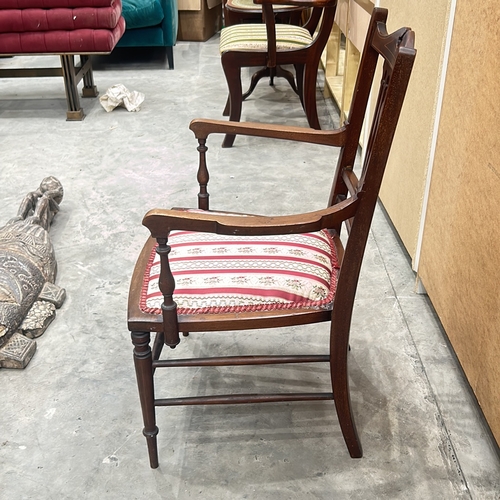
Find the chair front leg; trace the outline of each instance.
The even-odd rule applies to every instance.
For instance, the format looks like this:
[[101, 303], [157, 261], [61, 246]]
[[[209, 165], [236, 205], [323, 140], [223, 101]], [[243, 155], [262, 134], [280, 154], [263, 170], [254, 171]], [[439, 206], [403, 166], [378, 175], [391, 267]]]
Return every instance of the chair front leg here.
[[[222, 55], [221, 59], [223, 68], [228, 86], [229, 94], [229, 120], [239, 122], [241, 117], [242, 101], [241, 67], [238, 62], [237, 57], [237, 53], [227, 52]], [[235, 139], [235, 135], [226, 134], [222, 146], [226, 148], [232, 147]]]
[[154, 392], [152, 357], [152, 352], [150, 346], [150, 332], [131, 332], [131, 336], [134, 347], [134, 362], [144, 425], [143, 434], [146, 438], [151, 468], [157, 468], [159, 464], [158, 459], [157, 441], [158, 427], [156, 426]]

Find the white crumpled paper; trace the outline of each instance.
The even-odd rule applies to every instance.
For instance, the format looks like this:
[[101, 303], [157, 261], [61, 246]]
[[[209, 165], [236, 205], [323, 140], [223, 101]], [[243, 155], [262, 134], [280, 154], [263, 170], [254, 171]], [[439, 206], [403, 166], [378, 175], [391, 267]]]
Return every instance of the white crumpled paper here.
[[136, 91], [130, 91], [122, 84], [116, 84], [107, 89], [106, 93], [99, 98], [101, 104], [106, 111], [109, 112], [119, 106], [125, 107], [129, 111], [135, 112], [140, 110], [140, 106], [145, 98], [143, 93]]

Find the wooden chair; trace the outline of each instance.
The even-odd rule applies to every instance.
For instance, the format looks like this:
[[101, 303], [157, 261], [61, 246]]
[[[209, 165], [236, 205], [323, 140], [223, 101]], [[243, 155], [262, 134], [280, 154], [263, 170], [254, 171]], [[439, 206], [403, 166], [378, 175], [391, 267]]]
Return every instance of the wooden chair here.
[[[296, 89], [307, 117], [310, 128], [321, 129], [316, 108], [316, 84], [318, 67], [321, 55], [330, 35], [335, 15], [337, 0], [254, 0], [262, 6], [265, 24], [239, 24], [226, 27], [221, 32], [220, 46], [221, 60], [228, 86], [229, 96], [223, 115], [229, 116], [230, 121], [239, 121], [241, 116], [242, 102], [253, 90], [258, 81], [264, 76], [271, 76], [271, 71], [276, 70], [276, 76], [288, 76], [278, 71], [285, 65], [293, 65], [296, 73]], [[310, 17], [304, 26], [276, 24], [272, 5], [289, 5], [312, 9]], [[264, 67], [252, 76], [250, 88], [246, 95], [242, 94], [241, 71], [243, 67]], [[235, 134], [226, 134], [222, 147], [232, 147], [235, 138]]]
[[[343, 436], [351, 457], [362, 457], [362, 451], [351, 409], [347, 365], [351, 317], [360, 269], [376, 201], [414, 60], [414, 33], [405, 27], [388, 36], [386, 30], [387, 10], [376, 8], [373, 13], [362, 58], [349, 117], [344, 126], [337, 131], [319, 131], [295, 127], [198, 119], [191, 122], [190, 126], [198, 140], [200, 153], [198, 209], [155, 209], [148, 212], [142, 223], [152, 232], [137, 262], [131, 282], [128, 310], [128, 325], [134, 346], [134, 360], [151, 468], [158, 467], [156, 407], [161, 406], [325, 400], [334, 400]], [[327, 206], [322, 210], [290, 216], [271, 217], [223, 213], [208, 211], [209, 197], [207, 190], [206, 139], [211, 133], [230, 133], [318, 144], [341, 149]], [[154, 385], [154, 371], [165, 367], [248, 365], [327, 362], [330, 368], [332, 392], [322, 393], [242, 394], [164, 398], [157, 397]], [[180, 342], [179, 333], [259, 329], [323, 322], [330, 321], [330, 351], [316, 355], [269, 355], [221, 357], [190, 359], [160, 359], [163, 344], [173, 348]], [[361, 130], [378, 58], [385, 61], [364, 162], [358, 177], [353, 170]], [[339, 235], [343, 225], [346, 229], [346, 244], [342, 245]], [[150, 345], [151, 331], [156, 333], [152, 349]]]
[[[254, 3], [253, 0], [227, 0], [224, 4], [224, 21], [226, 27], [236, 24], [251, 23], [260, 23], [264, 22], [262, 6]], [[278, 65], [278, 66], [271, 68], [264, 67], [253, 75], [249, 89], [242, 95], [242, 102], [251, 95], [259, 80], [265, 76], [269, 76], [269, 84], [273, 86], [275, 77], [282, 77], [286, 79], [296, 94], [298, 94], [293, 73], [285, 69]], [[276, 23], [283, 24], [292, 24], [298, 26], [302, 24], [302, 17], [304, 12], [304, 8], [296, 5], [278, 5], [273, 8], [273, 13]], [[223, 115], [228, 117], [230, 104], [229, 97]]]

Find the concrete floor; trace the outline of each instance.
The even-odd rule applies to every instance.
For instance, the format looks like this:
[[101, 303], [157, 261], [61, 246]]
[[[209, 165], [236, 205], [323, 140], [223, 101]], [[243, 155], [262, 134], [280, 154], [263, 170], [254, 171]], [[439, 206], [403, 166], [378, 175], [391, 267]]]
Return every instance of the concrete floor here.
[[[0, 84], [1, 190], [0, 223], [15, 215], [21, 198], [49, 174], [60, 178], [66, 195], [50, 232], [60, 265], [57, 283], [67, 290], [67, 299], [51, 326], [38, 341], [38, 351], [26, 370], [1, 370], [0, 455], [0, 499], [324, 499], [500, 499], [500, 465], [497, 450], [426, 297], [414, 293], [415, 275], [381, 209], [377, 210], [362, 272], [352, 331], [350, 367], [353, 404], [365, 457], [354, 461], [347, 453], [331, 402], [158, 409], [160, 469], [149, 469], [126, 320], [127, 292], [134, 263], [147, 233], [140, 220], [148, 208], [196, 205], [197, 143], [187, 126], [194, 117], [220, 118], [227, 93], [215, 37], [206, 44], [181, 42], [175, 48], [175, 71], [168, 71], [162, 57], [144, 53], [121, 64], [119, 58], [96, 61], [95, 81], [101, 93], [117, 82], [147, 95], [142, 110], [134, 114], [121, 109], [106, 114], [96, 99], [82, 100], [87, 117], [83, 122], [66, 122], [64, 92], [60, 79], [1, 80]], [[334, 153], [319, 147], [238, 137], [233, 150], [220, 149], [221, 137], [213, 136], [208, 140], [212, 208], [278, 214], [322, 208], [328, 195]], [[325, 367], [289, 366], [278, 369], [185, 369], [171, 372], [168, 387], [176, 393], [202, 393], [225, 386], [267, 390], [291, 378], [291, 389], [309, 386], [321, 390], [329, 379]], [[307, 352], [326, 348], [327, 325], [242, 335], [230, 333], [192, 335], [178, 346], [179, 355], [237, 353], [256, 343], [259, 350], [285, 352], [291, 345]], [[283, 81], [273, 89], [263, 82], [242, 109], [245, 120], [307, 125], [297, 99]], [[56, 63], [57, 58], [0, 59], [1, 66]], [[331, 126], [332, 105], [319, 100], [320, 113], [325, 126]]]

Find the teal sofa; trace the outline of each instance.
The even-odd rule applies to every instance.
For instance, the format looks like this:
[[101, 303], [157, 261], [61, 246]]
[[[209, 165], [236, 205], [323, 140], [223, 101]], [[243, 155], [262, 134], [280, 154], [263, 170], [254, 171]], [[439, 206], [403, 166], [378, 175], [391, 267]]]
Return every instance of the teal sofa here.
[[122, 0], [122, 14], [126, 23], [126, 30], [124, 34], [117, 45], [117, 47], [166, 47], [168, 63], [170, 69], [174, 68], [173, 53], [173, 47], [176, 43], [178, 26], [178, 11], [177, 0]]

